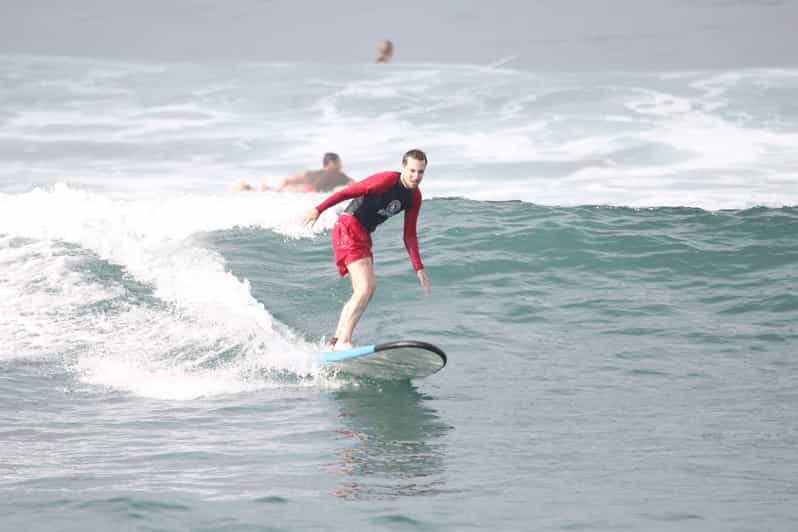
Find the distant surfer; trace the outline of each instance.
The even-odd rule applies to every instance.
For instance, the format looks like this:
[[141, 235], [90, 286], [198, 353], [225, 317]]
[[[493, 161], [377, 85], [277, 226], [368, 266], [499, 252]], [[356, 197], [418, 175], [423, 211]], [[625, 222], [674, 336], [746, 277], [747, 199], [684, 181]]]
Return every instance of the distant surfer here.
[[[273, 189], [264, 183], [258, 189], [262, 191], [272, 190], [280, 192], [284, 191], [305, 192], [329, 192], [346, 185], [351, 184], [355, 181], [342, 172], [342, 164], [339, 154], [330, 152], [323, 155], [323, 168], [318, 170], [305, 171], [283, 179], [279, 185]], [[252, 191], [256, 188], [242, 179], [233, 186], [234, 191]]]
[[384, 40], [380, 42], [379, 49], [379, 56], [375, 59], [375, 63], [379, 64], [383, 64], [388, 63], [392, 60], [394, 49], [392, 41], [388, 40]]
[[313, 225], [323, 211], [347, 199], [352, 200], [338, 219], [332, 231], [332, 241], [336, 265], [341, 277], [349, 273], [353, 291], [352, 296], [342, 308], [335, 335], [331, 340], [334, 350], [350, 349], [353, 331], [371, 299], [376, 287], [373, 259], [371, 234], [377, 226], [404, 210], [404, 242], [412, 265], [424, 290], [429, 293], [431, 288], [420, 257], [416, 232], [416, 225], [422, 201], [419, 185], [424, 177], [428, 159], [423, 151], [413, 149], [403, 155], [401, 172], [389, 171], [378, 173], [351, 185], [333, 194], [302, 217], [302, 223]]

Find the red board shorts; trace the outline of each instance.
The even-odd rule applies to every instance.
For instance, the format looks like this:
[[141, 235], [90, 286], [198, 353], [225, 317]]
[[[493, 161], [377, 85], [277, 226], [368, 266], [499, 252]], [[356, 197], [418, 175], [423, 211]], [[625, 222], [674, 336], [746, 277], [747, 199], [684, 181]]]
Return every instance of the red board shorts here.
[[369, 233], [354, 216], [347, 214], [341, 214], [338, 219], [332, 230], [332, 242], [336, 264], [341, 277], [346, 275], [348, 265], [358, 260], [369, 257], [373, 257], [372, 252], [372, 241]]

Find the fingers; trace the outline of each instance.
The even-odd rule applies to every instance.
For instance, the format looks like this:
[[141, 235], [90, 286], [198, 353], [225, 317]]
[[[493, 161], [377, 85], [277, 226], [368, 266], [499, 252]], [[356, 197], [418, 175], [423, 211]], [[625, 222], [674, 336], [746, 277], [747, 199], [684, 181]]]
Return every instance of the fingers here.
[[421, 269], [418, 273], [418, 275], [420, 283], [424, 289], [426, 294], [429, 295], [431, 291], [430, 283], [429, 282], [425, 272]]
[[316, 221], [320, 215], [316, 209], [312, 209], [303, 215], [300, 221], [303, 226], [308, 226], [308, 225], [312, 228]]

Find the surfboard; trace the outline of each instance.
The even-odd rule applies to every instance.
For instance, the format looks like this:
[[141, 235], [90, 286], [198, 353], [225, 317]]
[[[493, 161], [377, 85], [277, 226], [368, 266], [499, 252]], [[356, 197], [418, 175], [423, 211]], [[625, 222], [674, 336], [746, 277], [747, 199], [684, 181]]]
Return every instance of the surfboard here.
[[345, 351], [325, 352], [320, 353], [322, 364], [334, 370], [348, 375], [379, 380], [407, 380], [426, 377], [439, 371], [447, 364], [447, 358], [444, 352], [435, 345], [425, 342], [409, 340], [403, 340], [356, 347]]

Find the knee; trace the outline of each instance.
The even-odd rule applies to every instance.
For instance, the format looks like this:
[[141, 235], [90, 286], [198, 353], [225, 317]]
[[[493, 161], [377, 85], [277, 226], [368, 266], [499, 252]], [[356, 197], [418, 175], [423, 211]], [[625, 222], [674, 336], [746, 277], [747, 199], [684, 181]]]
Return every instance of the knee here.
[[366, 282], [362, 283], [355, 291], [355, 293], [359, 298], [369, 300], [371, 299], [376, 289], [376, 280], [372, 279]]

